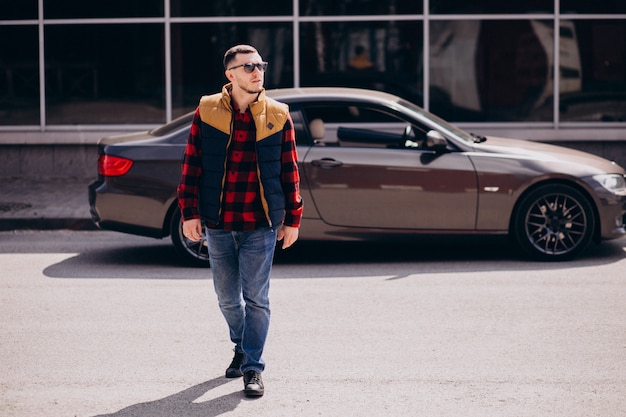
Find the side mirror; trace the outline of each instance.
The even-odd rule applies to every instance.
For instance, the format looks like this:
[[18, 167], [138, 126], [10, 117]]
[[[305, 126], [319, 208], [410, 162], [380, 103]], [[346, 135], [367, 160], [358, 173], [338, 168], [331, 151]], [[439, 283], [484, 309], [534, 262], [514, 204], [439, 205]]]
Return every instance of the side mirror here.
[[437, 152], [444, 152], [447, 148], [447, 142], [443, 135], [439, 132], [434, 130], [430, 130], [426, 135], [425, 148]]

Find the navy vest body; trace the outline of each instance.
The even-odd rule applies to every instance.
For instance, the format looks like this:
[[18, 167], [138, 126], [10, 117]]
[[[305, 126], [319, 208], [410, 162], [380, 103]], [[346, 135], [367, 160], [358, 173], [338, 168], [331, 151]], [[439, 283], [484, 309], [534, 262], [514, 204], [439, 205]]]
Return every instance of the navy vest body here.
[[[230, 136], [203, 121], [201, 125], [202, 139], [202, 173], [199, 194], [199, 211], [202, 219], [216, 225], [220, 224], [221, 205], [227, 155]], [[256, 142], [257, 162], [257, 172], [260, 184], [260, 198], [270, 227], [276, 227], [282, 224], [285, 214], [285, 197], [281, 183], [282, 128], [276, 132]]]

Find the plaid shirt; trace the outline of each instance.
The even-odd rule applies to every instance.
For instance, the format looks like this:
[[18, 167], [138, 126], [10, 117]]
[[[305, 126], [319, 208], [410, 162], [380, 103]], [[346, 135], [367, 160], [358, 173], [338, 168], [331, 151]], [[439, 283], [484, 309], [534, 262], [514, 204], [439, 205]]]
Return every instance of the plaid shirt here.
[[[233, 130], [228, 151], [221, 205], [221, 228], [230, 231], [248, 231], [269, 225], [261, 201], [257, 168], [256, 139], [256, 128], [249, 110], [242, 114], [238, 109], [234, 108], [235, 117]], [[182, 166], [182, 178], [178, 188], [179, 206], [184, 220], [199, 218], [198, 203], [199, 182], [202, 174], [201, 153], [201, 134], [199, 109], [196, 109], [191, 128]], [[286, 208], [284, 224], [288, 226], [299, 227], [302, 214], [303, 206], [299, 191], [299, 175], [297, 167], [297, 157], [293, 124], [290, 116], [283, 130], [282, 155], [282, 168], [281, 181], [285, 192]]]

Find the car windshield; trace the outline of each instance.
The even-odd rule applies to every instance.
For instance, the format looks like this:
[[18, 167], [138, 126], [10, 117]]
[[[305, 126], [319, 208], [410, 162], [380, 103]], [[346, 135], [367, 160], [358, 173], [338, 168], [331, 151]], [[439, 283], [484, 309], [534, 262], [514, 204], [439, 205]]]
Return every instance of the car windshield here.
[[444, 120], [439, 117], [404, 99], [400, 99], [398, 103], [407, 108], [421, 115], [425, 119], [432, 123], [434, 125], [438, 126], [439, 130], [443, 130], [444, 132], [459, 138], [468, 142], [474, 142], [474, 139], [471, 134]]
[[188, 128], [192, 120], [193, 116], [193, 111], [177, 118], [166, 124], [156, 128], [150, 131], [149, 133], [154, 136], [164, 136], [171, 133], [179, 130], [182, 128], [186, 127]]

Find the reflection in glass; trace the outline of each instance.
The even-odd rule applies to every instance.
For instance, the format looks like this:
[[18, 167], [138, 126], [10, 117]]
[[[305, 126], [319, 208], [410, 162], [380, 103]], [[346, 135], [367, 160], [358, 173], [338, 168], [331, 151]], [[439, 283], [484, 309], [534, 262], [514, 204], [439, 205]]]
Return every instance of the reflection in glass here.
[[164, 81], [163, 26], [156, 24], [125, 24], [121, 25], [58, 25], [47, 27], [45, 32], [46, 60], [46, 91], [47, 121], [51, 124], [93, 124], [156, 123], [165, 121], [164, 104]]
[[524, 13], [552, 13], [554, 10], [554, 2], [550, 0], [503, 1], [499, 0], [465, 1], [451, 0], [429, 0], [430, 13], [439, 14], [459, 14], [463, 13], [474, 14], [501, 14]]
[[[431, 21], [430, 58], [430, 87], [431, 109], [446, 119], [457, 121], [510, 121], [537, 120], [535, 113], [552, 94], [553, 86], [550, 77], [553, 60], [553, 33], [549, 22], [530, 20], [490, 21], [492, 20], [463, 21]], [[551, 121], [551, 114], [541, 114], [540, 120]]]
[[300, 14], [304, 16], [352, 15], [383, 15], [406, 14], [421, 14], [423, 10], [423, 2], [412, 0], [399, 0], [388, 2], [377, 0], [356, 0], [348, 1], [326, 0], [299, 0]]
[[265, 75], [265, 88], [293, 87], [293, 33], [291, 23], [240, 23], [236, 25], [208, 23], [172, 24], [172, 74], [173, 116], [176, 117], [194, 109], [202, 95], [218, 92], [227, 81], [222, 64], [224, 52], [233, 45], [233, 39], [238, 39], [237, 43], [247, 43], [256, 47], [263, 59], [269, 62], [269, 67]]
[[[17, 125], [40, 124], [39, 103], [39, 96], [40, 92], [39, 81], [38, 42], [38, 26], [0, 26], [0, 49], [2, 56], [0, 60], [0, 125]], [[13, 40], [20, 39], [19, 43]]]
[[0, 20], [9, 20], [38, 19], [38, 0], [22, 0], [20, 1], [5, 1], [0, 8]]
[[44, 10], [44, 18], [49, 19], [88, 18], [119, 18], [142, 17], [164, 17], [163, 1], [140, 1], [118, 0], [95, 1], [75, 0], [43, 0]]
[[177, 17], [196, 16], [266, 16], [291, 15], [293, 6], [292, 0], [274, 0], [267, 2], [252, 2], [245, 0], [171, 0], [171, 16]]
[[597, 121], [608, 122], [617, 121], [621, 122], [626, 121], [626, 22], [615, 20], [579, 20], [567, 21], [563, 20], [561, 31], [561, 56], [559, 117], [561, 121]]
[[596, 13], [608, 14], [615, 13], [615, 14], [622, 13], [626, 13], [626, 2], [622, 0], [560, 0], [561, 13], [579, 13], [577, 14]]
[[422, 84], [422, 22], [405, 22], [390, 21], [386, 22], [349, 22], [303, 23], [300, 30], [301, 59], [300, 68], [301, 86], [341, 86], [367, 88], [390, 92], [401, 96], [419, 105], [423, 104]]

